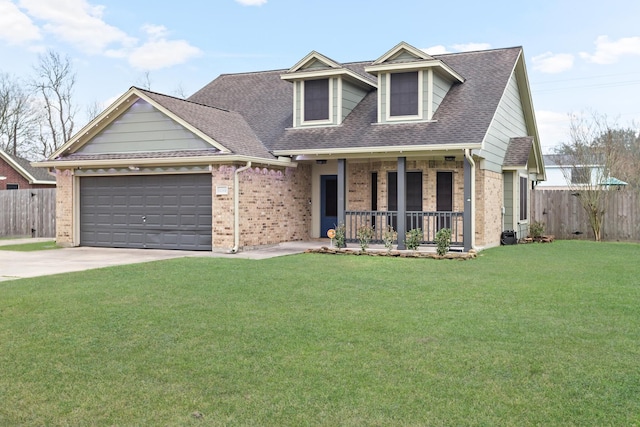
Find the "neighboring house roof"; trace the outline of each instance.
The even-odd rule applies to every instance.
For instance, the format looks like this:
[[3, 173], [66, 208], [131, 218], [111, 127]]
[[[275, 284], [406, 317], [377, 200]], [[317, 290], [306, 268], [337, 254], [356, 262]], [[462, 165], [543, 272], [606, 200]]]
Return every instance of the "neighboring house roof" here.
[[46, 169], [32, 167], [29, 160], [8, 153], [0, 149], [0, 157], [15, 170], [21, 175], [31, 184], [55, 185], [56, 181], [54, 177], [50, 175]]
[[628, 185], [628, 183], [618, 179], [614, 177], [612, 177], [605, 179], [602, 183], [602, 185], [611, 186], [624, 186]]
[[511, 138], [506, 152], [503, 166], [506, 168], [511, 167], [523, 167], [527, 165], [533, 144], [533, 137], [514, 137], [516, 138]]

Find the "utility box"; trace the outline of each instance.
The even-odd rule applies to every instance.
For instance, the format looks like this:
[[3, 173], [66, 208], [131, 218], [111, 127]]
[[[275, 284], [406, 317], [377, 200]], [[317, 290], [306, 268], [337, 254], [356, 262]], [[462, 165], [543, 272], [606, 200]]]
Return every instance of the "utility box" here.
[[510, 245], [517, 244], [517, 239], [516, 232], [513, 230], [507, 230], [502, 232], [500, 241], [502, 245]]

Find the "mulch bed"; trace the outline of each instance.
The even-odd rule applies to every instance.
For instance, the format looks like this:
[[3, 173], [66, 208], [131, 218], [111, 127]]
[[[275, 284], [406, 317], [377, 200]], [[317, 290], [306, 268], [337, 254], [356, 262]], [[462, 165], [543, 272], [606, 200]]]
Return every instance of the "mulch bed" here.
[[542, 243], [550, 243], [554, 241], [556, 236], [552, 235], [544, 235], [546, 236], [535, 237], [535, 238], [531, 237], [527, 237], [523, 239], [522, 238], [522, 243], [535, 243], [533, 242]]
[[405, 251], [391, 250], [393, 251], [367, 249], [366, 251], [357, 250], [345, 248], [331, 248], [324, 246], [318, 249], [309, 249], [304, 252], [309, 253], [329, 254], [338, 255], [349, 255], [372, 256], [381, 256], [407, 258], [419, 258], [442, 259], [466, 260], [478, 257], [476, 251], [472, 250], [467, 253], [459, 252], [450, 252], [441, 256], [434, 252], [414, 251]]

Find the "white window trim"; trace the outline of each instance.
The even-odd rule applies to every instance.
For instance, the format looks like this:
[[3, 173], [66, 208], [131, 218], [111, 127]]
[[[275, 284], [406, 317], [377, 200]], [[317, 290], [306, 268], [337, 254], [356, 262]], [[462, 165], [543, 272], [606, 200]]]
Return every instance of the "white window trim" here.
[[[423, 70], [417, 70], [418, 74], [418, 115], [395, 116], [391, 116], [390, 111], [390, 100], [391, 94], [390, 81], [390, 77], [393, 72], [386, 73], [385, 75], [386, 83], [385, 81], [386, 92], [385, 101], [386, 105], [385, 114], [385, 121], [390, 122], [395, 122], [424, 120], [423, 96], [424, 98]], [[404, 72], [403, 70], [398, 72]]]
[[333, 107], [334, 79], [330, 77], [328, 79], [329, 82], [328, 87], [329, 97], [328, 108], [329, 108], [327, 120], [305, 120], [304, 98], [305, 94], [305, 85], [303, 80], [302, 82], [300, 91], [301, 95], [300, 104], [301, 125], [327, 125], [334, 124], [333, 113]]
[[[530, 220], [529, 216], [531, 210], [530, 205], [529, 190], [529, 186], [530, 182], [528, 174], [524, 173], [517, 173], [518, 177], [516, 186], [518, 190], [517, 209], [517, 215], [514, 219], [517, 225], [525, 224], [529, 224]], [[521, 204], [520, 202], [522, 197], [521, 192], [520, 179], [524, 177], [527, 181], [527, 187], [526, 185], [527, 190], [525, 195], [527, 203], [527, 208], [530, 212], [527, 212], [527, 218], [523, 220], [519, 218], [521, 218], [521, 213], [520, 208]]]

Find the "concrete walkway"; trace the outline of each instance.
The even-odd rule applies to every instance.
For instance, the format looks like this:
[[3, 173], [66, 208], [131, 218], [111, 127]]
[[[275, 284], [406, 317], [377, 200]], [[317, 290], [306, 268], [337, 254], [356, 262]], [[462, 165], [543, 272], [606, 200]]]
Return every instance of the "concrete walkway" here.
[[[244, 251], [234, 254], [194, 251], [158, 250], [82, 247], [26, 252], [6, 251], [0, 250], [0, 281], [42, 276], [120, 265], [130, 264], [192, 256], [205, 257], [236, 258], [260, 260], [274, 257], [301, 253], [308, 249], [329, 246], [329, 240], [319, 240], [304, 242], [289, 242], [259, 249]], [[0, 246], [48, 241], [53, 241], [53, 239], [17, 239], [13, 240], [0, 240]]]

